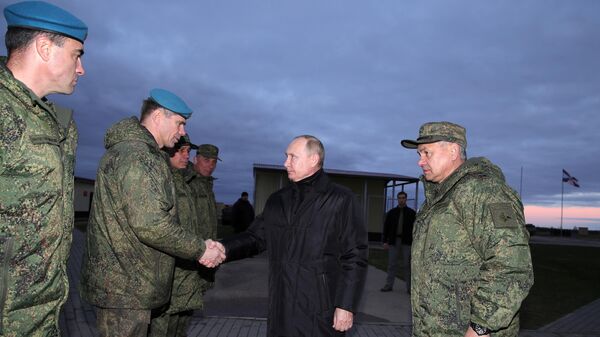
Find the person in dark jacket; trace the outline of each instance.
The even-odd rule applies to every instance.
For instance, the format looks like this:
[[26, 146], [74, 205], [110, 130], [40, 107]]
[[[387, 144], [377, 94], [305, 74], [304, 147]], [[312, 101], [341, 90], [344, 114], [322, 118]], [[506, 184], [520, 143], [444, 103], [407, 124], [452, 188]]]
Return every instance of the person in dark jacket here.
[[406, 206], [407, 199], [407, 195], [403, 190], [397, 194], [398, 206], [389, 211], [386, 216], [383, 233], [383, 245], [384, 249], [388, 250], [388, 266], [386, 283], [380, 291], [385, 292], [392, 291], [398, 267], [398, 258], [400, 253], [402, 253], [402, 268], [404, 277], [406, 284], [406, 291], [410, 293], [411, 282], [410, 267], [412, 236], [413, 225], [416, 214], [414, 210]]
[[234, 204], [232, 208], [233, 225], [236, 233], [242, 232], [246, 230], [255, 218], [255, 214], [254, 210], [252, 206], [248, 200], [248, 193], [244, 191], [241, 196]]
[[342, 336], [352, 327], [354, 314], [362, 294], [366, 278], [368, 246], [364, 218], [356, 196], [348, 189], [332, 182], [323, 170], [324, 150], [322, 143], [313, 136], [303, 135], [295, 138], [287, 147], [285, 165], [291, 184], [272, 194], [268, 199], [262, 214], [258, 216], [247, 231], [223, 240], [226, 251], [226, 262], [254, 255], [267, 249], [269, 261], [269, 303], [267, 336], [279, 336]]

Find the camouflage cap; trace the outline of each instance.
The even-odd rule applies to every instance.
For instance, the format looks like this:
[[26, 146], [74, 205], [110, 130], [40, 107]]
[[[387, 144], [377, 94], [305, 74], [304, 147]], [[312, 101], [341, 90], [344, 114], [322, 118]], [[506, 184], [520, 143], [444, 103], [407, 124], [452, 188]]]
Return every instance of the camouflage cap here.
[[218, 157], [219, 149], [215, 145], [209, 144], [202, 144], [197, 147], [197, 155], [200, 155], [206, 158], [218, 159], [220, 161], [222, 160]]
[[467, 145], [466, 134], [465, 128], [459, 125], [449, 122], [431, 122], [423, 124], [420, 128], [419, 132], [419, 136], [417, 140], [412, 140], [406, 139], [401, 141], [401, 145], [406, 148], [415, 149], [420, 144], [426, 144], [441, 141], [446, 141], [459, 144], [466, 149]]

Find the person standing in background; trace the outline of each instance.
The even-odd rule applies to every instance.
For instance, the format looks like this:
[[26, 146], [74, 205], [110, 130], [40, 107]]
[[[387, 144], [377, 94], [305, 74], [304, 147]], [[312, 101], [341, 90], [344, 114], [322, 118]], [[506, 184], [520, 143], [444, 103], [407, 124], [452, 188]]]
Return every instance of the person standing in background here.
[[248, 193], [244, 191], [241, 193], [241, 197], [235, 202], [232, 208], [233, 225], [236, 233], [239, 233], [245, 231], [255, 218], [255, 215], [253, 207], [248, 200]]
[[397, 195], [398, 206], [389, 211], [386, 216], [383, 233], [383, 248], [388, 251], [388, 266], [386, 282], [384, 286], [380, 291], [385, 292], [392, 291], [398, 267], [398, 257], [402, 253], [402, 268], [403, 274], [406, 284], [406, 292], [410, 294], [411, 281], [410, 266], [412, 237], [413, 225], [415, 218], [415, 211], [407, 206], [407, 193], [401, 190]]

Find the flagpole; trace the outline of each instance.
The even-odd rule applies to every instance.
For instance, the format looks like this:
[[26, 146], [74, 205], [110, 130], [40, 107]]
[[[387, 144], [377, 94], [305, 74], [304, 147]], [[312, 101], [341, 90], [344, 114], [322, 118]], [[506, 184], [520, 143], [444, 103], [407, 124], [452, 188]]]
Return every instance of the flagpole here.
[[561, 209], [560, 228], [560, 235], [562, 238], [563, 234], [563, 204], [564, 186], [564, 182], [561, 176]]
[[521, 166], [520, 184], [519, 195], [521, 198], [522, 199], [523, 199], [522, 192], [523, 175], [523, 166]]

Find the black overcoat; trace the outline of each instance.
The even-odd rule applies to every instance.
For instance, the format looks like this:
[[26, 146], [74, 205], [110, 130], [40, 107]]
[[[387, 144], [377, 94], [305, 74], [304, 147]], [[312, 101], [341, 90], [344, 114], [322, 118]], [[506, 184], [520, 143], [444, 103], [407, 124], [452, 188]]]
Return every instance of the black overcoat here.
[[[401, 208], [398, 206], [389, 211], [386, 215], [384, 226], [382, 242], [392, 245], [396, 245], [397, 235], [396, 236], [397, 231], [399, 216]], [[403, 220], [401, 240], [401, 244], [408, 245], [412, 245], [412, 238], [413, 226], [416, 216], [416, 212], [412, 209], [406, 206], [403, 209]]]
[[331, 182], [324, 172], [319, 171], [311, 188], [298, 203], [298, 186], [294, 183], [276, 192], [270, 196], [262, 213], [246, 232], [223, 241], [227, 251], [227, 260], [235, 260], [267, 250], [269, 261], [269, 303], [268, 336], [344, 336], [332, 329], [334, 309], [338, 307], [356, 313], [366, 279], [368, 250], [366, 229], [361, 209], [356, 197], [349, 189]]

